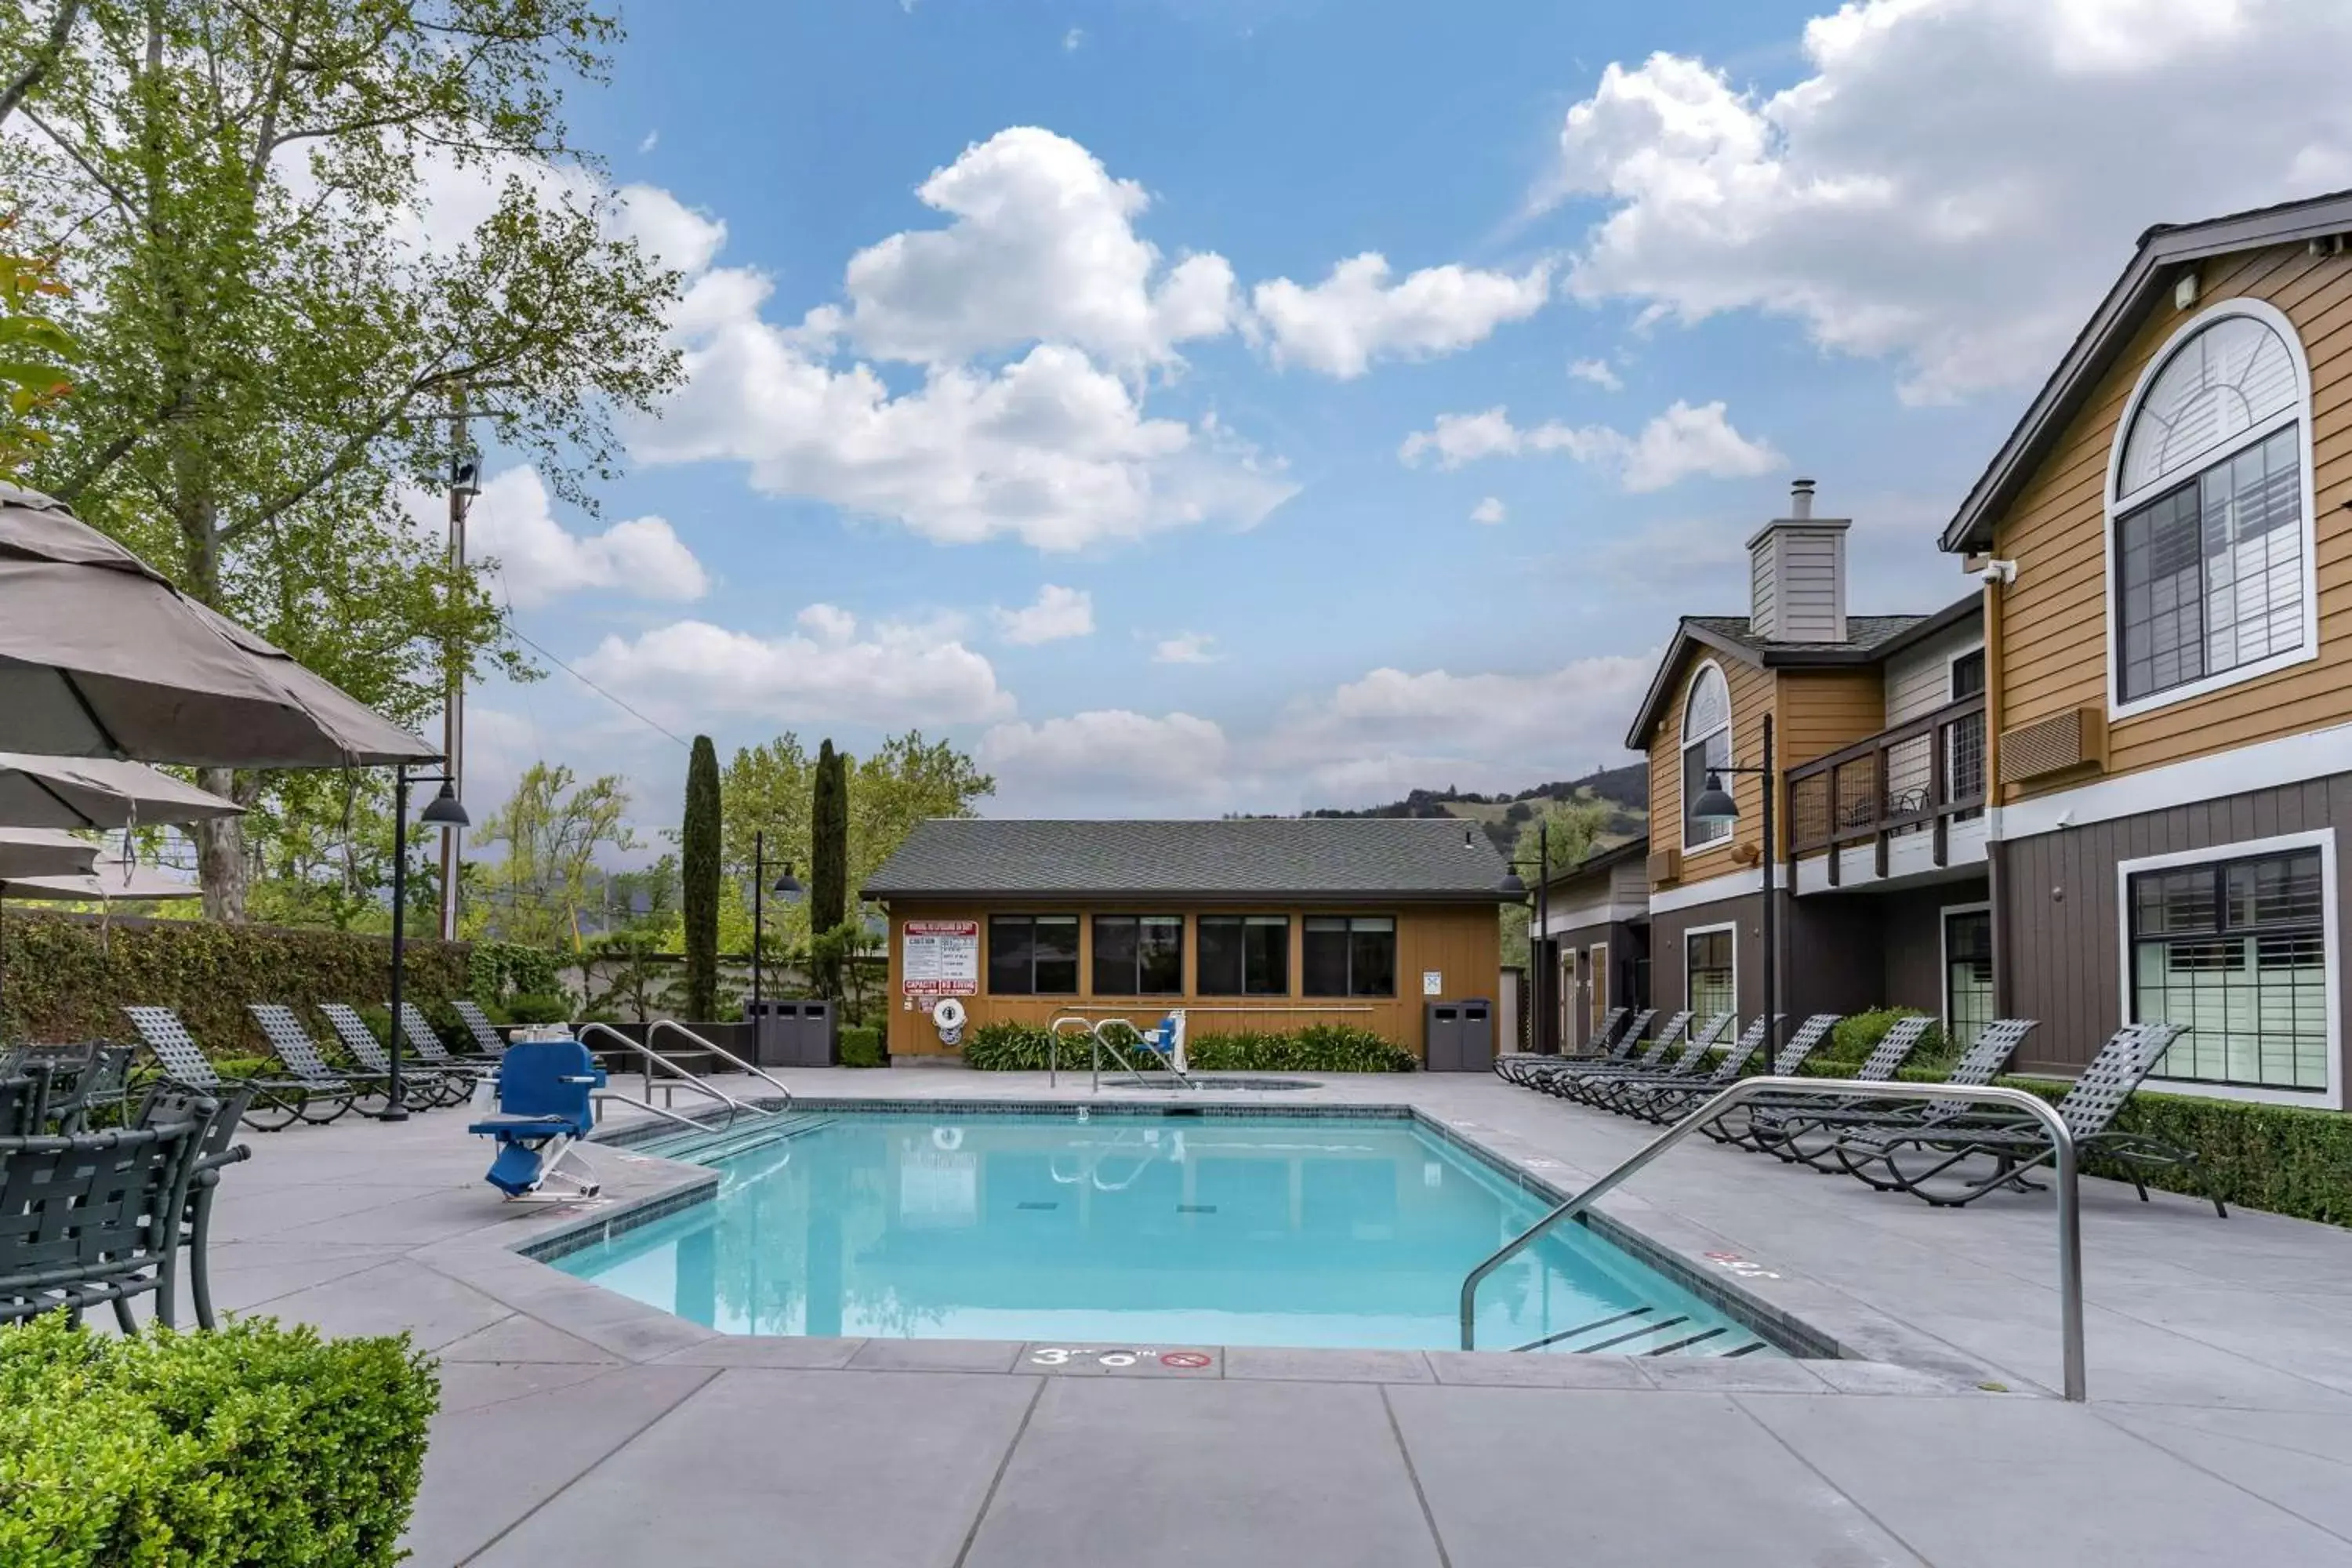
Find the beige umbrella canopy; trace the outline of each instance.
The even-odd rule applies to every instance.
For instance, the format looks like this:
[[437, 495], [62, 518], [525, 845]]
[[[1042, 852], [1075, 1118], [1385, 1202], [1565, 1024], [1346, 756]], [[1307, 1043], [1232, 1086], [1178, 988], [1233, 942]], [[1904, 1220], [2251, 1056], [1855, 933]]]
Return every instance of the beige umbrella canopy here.
[[437, 750], [376, 714], [248, 630], [196, 603], [121, 546], [75, 519], [63, 504], [37, 492], [0, 484], [0, 746], [53, 756], [108, 757], [226, 767], [323, 767], [382, 764], [437, 757]]
[[0, 826], [73, 829], [121, 828], [145, 824], [184, 824], [240, 815], [243, 807], [141, 763], [95, 758], [68, 758], [0, 752]]
[[0, 828], [0, 884], [28, 877], [84, 876], [91, 874], [100, 847], [60, 831], [34, 828]]
[[64, 875], [0, 879], [0, 896], [20, 901], [133, 901], [195, 898], [203, 895], [200, 886], [174, 879], [149, 868], [113, 859], [97, 860], [88, 875]]

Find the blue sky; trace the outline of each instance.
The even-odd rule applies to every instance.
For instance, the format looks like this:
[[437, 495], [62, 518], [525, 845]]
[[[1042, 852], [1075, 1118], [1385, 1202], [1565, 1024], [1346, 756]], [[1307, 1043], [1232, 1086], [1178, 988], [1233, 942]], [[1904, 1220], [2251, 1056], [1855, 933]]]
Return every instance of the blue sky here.
[[[708, 731], [725, 751], [787, 729], [859, 749], [910, 723], [971, 745], [1001, 779], [994, 810], [1049, 816], [1282, 810], [1391, 798], [1412, 784], [1510, 789], [1618, 762], [1630, 708], [1676, 614], [1744, 610], [1741, 542], [1810, 474], [1829, 514], [1852, 515], [1856, 609], [1932, 610], [1969, 587], [1932, 536], [2145, 227], [2352, 183], [2352, 125], [2318, 64], [2352, 41], [2338, 6], [2289, 0], [1874, 0], [1824, 18], [1806, 5], [1374, 0], [830, 0], [634, 8], [612, 82], [572, 94], [576, 140], [604, 154], [626, 226], [690, 276], [677, 329], [694, 379], [586, 518], [497, 456], [476, 521], [527, 635], [678, 734]], [[563, 672], [475, 695], [470, 793], [487, 805], [533, 756], [630, 775], [646, 826], [675, 821], [683, 752]]]

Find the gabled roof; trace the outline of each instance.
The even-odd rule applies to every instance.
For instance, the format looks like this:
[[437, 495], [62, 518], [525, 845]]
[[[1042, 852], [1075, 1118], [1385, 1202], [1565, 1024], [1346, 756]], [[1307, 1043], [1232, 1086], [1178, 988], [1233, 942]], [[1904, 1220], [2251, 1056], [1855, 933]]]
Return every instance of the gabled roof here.
[[2140, 236], [2136, 255], [2108, 292], [1970, 491], [1940, 537], [1941, 548], [1951, 552], [1990, 549], [1992, 522], [2029, 479], [2040, 459], [2114, 363], [2168, 283], [2171, 268], [2186, 263], [2264, 246], [2317, 238], [2352, 230], [2352, 190], [2177, 226], [2158, 224]]
[[1622, 863], [1646, 858], [1650, 843], [1650, 836], [1643, 834], [1619, 845], [1593, 851], [1574, 864], [1554, 868], [1549, 879], [1550, 885], [1555, 886], [1610, 869]]
[[896, 853], [866, 881], [866, 897], [1192, 898], [1499, 901], [1507, 867], [1477, 824], [1448, 818], [1244, 818], [1209, 820], [1110, 820], [931, 819], [920, 823]]
[[1843, 643], [1775, 641], [1757, 636], [1748, 616], [1682, 616], [1629, 730], [1626, 743], [1631, 750], [1646, 751], [1648, 734], [1669, 705], [1684, 655], [1701, 646], [1759, 668], [1827, 668], [1874, 665], [1899, 649], [1981, 613], [1979, 595], [1971, 594], [1930, 615], [1848, 616], [1848, 639]]

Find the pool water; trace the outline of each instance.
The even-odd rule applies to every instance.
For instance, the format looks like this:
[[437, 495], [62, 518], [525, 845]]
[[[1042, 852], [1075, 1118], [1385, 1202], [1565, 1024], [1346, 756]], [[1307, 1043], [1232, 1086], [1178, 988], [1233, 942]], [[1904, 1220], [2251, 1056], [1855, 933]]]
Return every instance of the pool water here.
[[[1541, 1201], [1407, 1119], [1011, 1116], [891, 1112], [797, 1117], [786, 1135], [698, 1158], [723, 1173], [717, 1198], [555, 1258], [553, 1266], [706, 1326], [731, 1333], [1270, 1346], [1451, 1348], [1459, 1345], [1458, 1292], [1465, 1272], [1545, 1211]], [[1649, 1354], [1780, 1354], [1756, 1332], [1583, 1226], [1562, 1226], [1482, 1284], [1477, 1325], [1480, 1348]]]

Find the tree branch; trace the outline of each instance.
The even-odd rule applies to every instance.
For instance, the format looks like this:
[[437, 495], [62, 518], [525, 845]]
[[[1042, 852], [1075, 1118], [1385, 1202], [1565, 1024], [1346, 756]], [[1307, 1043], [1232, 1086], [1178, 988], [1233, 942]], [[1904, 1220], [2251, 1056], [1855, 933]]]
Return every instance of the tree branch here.
[[34, 88], [39, 84], [62, 56], [82, 7], [83, 0], [62, 0], [46, 39], [16, 78], [0, 90], [0, 122], [4, 122]]

